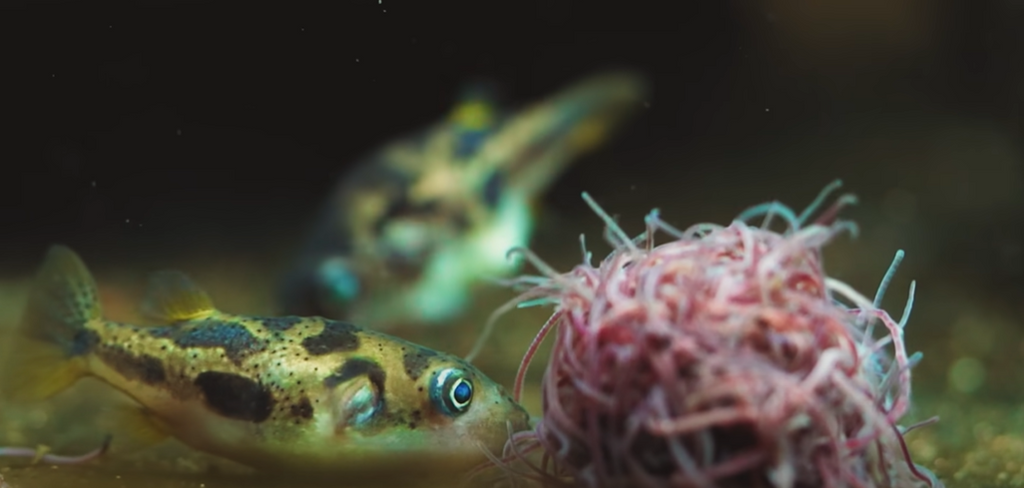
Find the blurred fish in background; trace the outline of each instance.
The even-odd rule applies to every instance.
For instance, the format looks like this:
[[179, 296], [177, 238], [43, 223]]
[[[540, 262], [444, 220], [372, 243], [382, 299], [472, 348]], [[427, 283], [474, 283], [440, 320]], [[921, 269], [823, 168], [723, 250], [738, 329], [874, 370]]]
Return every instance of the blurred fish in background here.
[[359, 164], [339, 182], [316, 225], [281, 284], [279, 299], [285, 313], [340, 318], [380, 329], [409, 324], [435, 325], [449, 323], [468, 309], [476, 286], [487, 277], [502, 277], [518, 269], [505, 255], [510, 248], [528, 244], [534, 228], [536, 203], [568, 166], [586, 151], [596, 148], [644, 102], [649, 88], [643, 76], [627, 71], [608, 71], [591, 76], [546, 99], [517, 112], [501, 114], [492, 89], [481, 83], [468, 87], [447, 118], [420, 133], [387, 145]]

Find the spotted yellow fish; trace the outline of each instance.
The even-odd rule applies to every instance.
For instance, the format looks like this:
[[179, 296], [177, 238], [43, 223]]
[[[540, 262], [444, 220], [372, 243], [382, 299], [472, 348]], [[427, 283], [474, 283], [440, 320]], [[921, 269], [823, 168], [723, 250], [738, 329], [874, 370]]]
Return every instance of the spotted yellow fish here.
[[511, 247], [527, 245], [534, 228], [534, 207], [540, 197], [578, 156], [600, 145], [645, 99], [648, 85], [637, 73], [617, 71], [597, 74], [576, 83], [546, 99], [509, 114], [501, 114], [489, 90], [470, 89], [445, 119], [412, 136], [378, 149], [342, 179], [326, 205], [323, 215], [281, 285], [280, 300], [284, 313], [325, 315], [385, 329], [396, 324], [445, 325], [459, 317], [472, 301], [477, 285], [485, 278], [507, 276], [518, 268], [505, 257]]
[[264, 470], [331, 471], [402, 459], [418, 463], [474, 463], [486, 459], [482, 449], [500, 453], [510, 432], [528, 428], [528, 414], [498, 385], [462, 359], [348, 323], [316, 317], [262, 317], [235, 315], [216, 310], [209, 296], [183, 273], [168, 270], [154, 273], [143, 309], [165, 325], [140, 326], [103, 319], [95, 282], [79, 256], [67, 247], [53, 246], [38, 274], [20, 327], [6, 392], [20, 400], [48, 398], [86, 376], [94, 376], [123, 392], [138, 402], [137, 414], [124, 423], [137, 425], [140, 437], [155, 441], [171, 436], [196, 449]]

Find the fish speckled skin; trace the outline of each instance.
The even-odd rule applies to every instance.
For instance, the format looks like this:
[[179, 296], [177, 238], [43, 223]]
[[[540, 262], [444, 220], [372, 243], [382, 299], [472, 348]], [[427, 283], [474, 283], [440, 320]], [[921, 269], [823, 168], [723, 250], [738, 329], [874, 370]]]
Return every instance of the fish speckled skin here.
[[164, 272], [154, 275], [146, 310], [169, 324], [149, 327], [114, 322], [102, 319], [94, 283], [85, 266], [71, 249], [55, 245], [41, 269], [21, 327], [21, 339], [27, 341], [15, 356], [17, 372], [12, 392], [23, 398], [44, 398], [67, 387], [80, 377], [94, 375], [135, 399], [141, 405], [140, 414], [157, 432], [171, 435], [197, 449], [261, 469], [318, 471], [352, 468], [376, 461], [405, 457], [412, 460], [483, 460], [481, 446], [500, 453], [510, 430], [528, 429], [528, 415], [502, 388], [462, 359], [348, 323], [316, 317], [255, 317], [229, 314], [214, 309], [207, 295], [180, 273]]
[[317, 224], [282, 283], [279, 297], [284, 313], [347, 319], [382, 330], [395, 325], [443, 325], [453, 323], [471, 304], [476, 285], [485, 278], [506, 276], [518, 268], [506, 258], [512, 247], [527, 245], [534, 229], [534, 208], [540, 197], [579, 156], [603, 143], [641, 104], [647, 92], [646, 80], [632, 72], [603, 72], [580, 81], [547, 98], [515, 112], [502, 114], [486, 90], [472, 90], [464, 96], [446, 119], [412, 135], [380, 148], [345, 175], [328, 201]]

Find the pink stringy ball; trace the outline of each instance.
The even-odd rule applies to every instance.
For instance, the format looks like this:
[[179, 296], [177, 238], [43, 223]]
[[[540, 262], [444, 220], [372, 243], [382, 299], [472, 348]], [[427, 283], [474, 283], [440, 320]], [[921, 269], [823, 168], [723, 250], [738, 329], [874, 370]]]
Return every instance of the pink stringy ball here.
[[[942, 486], [928, 470], [912, 463], [903, 438], [907, 430], [938, 419], [903, 428], [897, 425], [910, 405], [911, 369], [921, 355], [907, 356], [902, 333], [912, 305], [914, 284], [902, 318], [898, 322], [879, 306], [884, 292], [903, 255], [900, 250], [872, 301], [823, 272], [821, 247], [842, 231], [856, 232], [854, 224], [835, 219], [840, 209], [856, 200], [845, 194], [811, 223], [807, 220], [837, 187], [838, 181], [823, 190], [816, 201], [800, 215], [776, 202], [751, 207], [728, 226], [701, 223], [681, 232], [660, 220], [656, 209], [646, 217], [647, 232], [631, 240], [585, 193], [584, 198], [607, 223], [606, 236], [616, 249], [595, 268], [584, 245], [584, 262], [565, 274], [555, 272], [528, 251], [519, 249], [545, 276], [518, 278], [528, 291], [495, 315], [517, 306], [553, 303], [556, 309], [527, 352], [515, 383], [515, 395], [518, 400], [528, 362], [547, 333], [554, 330], [555, 341], [543, 382], [543, 414], [534, 431], [515, 433], [498, 463], [516, 477], [594, 487], [907, 487]], [[782, 234], [768, 229], [773, 220], [786, 226]], [[672, 240], [655, 246], [656, 233], [669, 235]], [[539, 464], [525, 454], [540, 453]], [[762, 217], [760, 227], [746, 223]]]

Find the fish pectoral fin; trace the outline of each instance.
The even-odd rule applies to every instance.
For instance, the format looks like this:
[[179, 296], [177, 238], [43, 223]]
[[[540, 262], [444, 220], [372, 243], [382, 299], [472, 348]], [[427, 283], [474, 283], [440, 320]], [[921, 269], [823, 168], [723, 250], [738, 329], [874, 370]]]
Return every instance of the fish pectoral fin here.
[[126, 431], [130, 440], [134, 447], [143, 448], [157, 444], [170, 437], [170, 427], [150, 410], [136, 404], [118, 404], [108, 408], [109, 413], [107, 421], [113, 424], [111, 427]]
[[336, 431], [340, 432], [350, 427], [359, 428], [364, 426], [372, 419], [379, 409], [381, 400], [380, 393], [371, 381], [365, 376], [361, 376], [338, 386], [334, 394], [336, 422]]
[[142, 312], [146, 315], [167, 324], [206, 317], [213, 314], [216, 310], [209, 295], [185, 274], [179, 271], [171, 270], [165, 270], [154, 273], [150, 278], [150, 282], [142, 306]]

